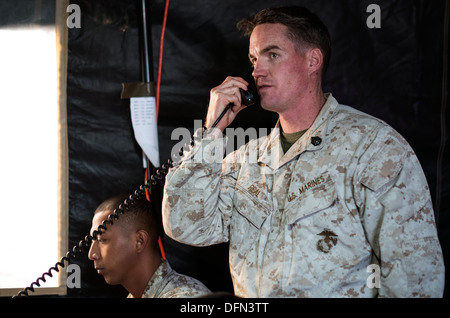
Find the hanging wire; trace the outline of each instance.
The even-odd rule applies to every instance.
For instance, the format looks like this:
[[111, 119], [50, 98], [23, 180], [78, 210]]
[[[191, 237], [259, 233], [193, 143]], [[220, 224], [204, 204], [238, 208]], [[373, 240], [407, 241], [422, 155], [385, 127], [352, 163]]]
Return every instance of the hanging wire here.
[[161, 76], [162, 72], [163, 56], [163, 48], [164, 42], [165, 32], [167, 21], [169, 4], [170, 0], [166, 0], [164, 12], [164, 16], [162, 25], [160, 41], [159, 54], [158, 72], [157, 76], [156, 95], [156, 111], [157, 117], [159, 112], [160, 94]]

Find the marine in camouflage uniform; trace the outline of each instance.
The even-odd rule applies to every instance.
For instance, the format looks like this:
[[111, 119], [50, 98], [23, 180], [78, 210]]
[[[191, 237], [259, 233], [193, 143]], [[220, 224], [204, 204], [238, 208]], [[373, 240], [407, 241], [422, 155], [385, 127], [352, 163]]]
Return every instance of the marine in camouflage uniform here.
[[[165, 184], [163, 204], [163, 221], [166, 233], [175, 240], [197, 246], [229, 242], [229, 264], [236, 296], [248, 297], [442, 297], [444, 285], [444, 269], [442, 252], [438, 239], [428, 185], [416, 155], [406, 141], [393, 129], [382, 121], [338, 103], [331, 94], [323, 95], [321, 83], [329, 58], [331, 42], [326, 26], [307, 9], [300, 7], [266, 9], [238, 23], [250, 37], [249, 56], [262, 107], [279, 115], [277, 126], [268, 136], [253, 140], [223, 158], [225, 142], [221, 134], [242, 108], [239, 89], [248, 89], [248, 83], [241, 78], [229, 77], [212, 91], [205, 125], [208, 129], [228, 103], [233, 106], [217, 124], [217, 131], [207, 131], [205, 137], [197, 130], [197, 141], [168, 173]], [[285, 153], [282, 149], [281, 127], [284, 133], [304, 133]]]
[[[194, 278], [184, 275], [178, 273], [172, 269], [166, 260], [161, 260], [161, 264], [154, 273], [148, 283], [141, 297], [142, 298], [192, 298], [206, 295], [211, 293], [209, 289], [202, 283]], [[134, 298], [130, 292], [127, 298]]]
[[[223, 162], [216, 160], [225, 142], [221, 139], [199, 141], [167, 175], [163, 203], [163, 216], [166, 233], [178, 241], [197, 246], [205, 246], [230, 241], [229, 255], [230, 267], [236, 296], [248, 297], [442, 297], [444, 285], [444, 268], [441, 248], [438, 240], [428, 185], [416, 156], [406, 141], [394, 130], [384, 122], [337, 102], [333, 96], [328, 95], [327, 101], [313, 125], [284, 155], [281, 150], [279, 129], [274, 129], [269, 136], [254, 140], [227, 156]], [[372, 272], [367, 269], [372, 263], [380, 266], [380, 287], [376, 288], [367, 282]]]

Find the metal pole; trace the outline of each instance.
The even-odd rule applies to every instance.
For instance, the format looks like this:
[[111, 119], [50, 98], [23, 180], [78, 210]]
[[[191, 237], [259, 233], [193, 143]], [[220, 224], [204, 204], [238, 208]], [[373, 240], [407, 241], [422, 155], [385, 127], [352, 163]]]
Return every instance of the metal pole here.
[[[137, 4], [139, 9], [139, 35], [140, 49], [141, 71], [141, 80], [145, 83], [149, 83], [153, 87], [154, 83], [153, 66], [152, 45], [151, 34], [152, 36], [151, 27], [151, 23], [149, 22], [148, 11], [149, 6], [148, 4], [149, 0], [137, 0]], [[147, 165], [147, 173], [148, 177], [155, 172], [155, 169], [148, 158], [144, 154]]]
[[140, 7], [140, 41], [141, 61], [141, 65], [142, 81], [148, 83], [154, 83], [153, 66], [152, 50], [151, 29], [151, 23], [149, 22], [148, 11], [148, 0], [138, 0]]

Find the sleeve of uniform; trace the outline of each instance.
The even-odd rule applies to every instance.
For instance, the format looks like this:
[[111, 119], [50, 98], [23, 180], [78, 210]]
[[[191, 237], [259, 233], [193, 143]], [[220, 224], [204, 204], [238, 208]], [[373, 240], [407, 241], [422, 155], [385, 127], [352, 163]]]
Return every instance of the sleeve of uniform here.
[[197, 246], [206, 246], [228, 241], [229, 227], [231, 212], [232, 193], [233, 185], [228, 184], [233, 178], [223, 177], [231, 172], [223, 171], [223, 156], [227, 138], [207, 139], [198, 140], [202, 133], [198, 130], [195, 135], [196, 142], [194, 146], [184, 154], [179, 164], [173, 165], [166, 177], [162, 204], [163, 224], [166, 234], [173, 239], [186, 244]]
[[379, 297], [442, 297], [444, 286], [444, 266], [442, 252], [437, 234], [432, 203], [427, 182], [419, 162], [414, 152], [404, 139], [388, 126], [384, 126], [380, 129], [374, 130], [360, 160], [360, 166], [355, 179], [355, 194], [366, 234], [374, 252], [374, 261], [379, 262], [381, 275], [378, 293]]

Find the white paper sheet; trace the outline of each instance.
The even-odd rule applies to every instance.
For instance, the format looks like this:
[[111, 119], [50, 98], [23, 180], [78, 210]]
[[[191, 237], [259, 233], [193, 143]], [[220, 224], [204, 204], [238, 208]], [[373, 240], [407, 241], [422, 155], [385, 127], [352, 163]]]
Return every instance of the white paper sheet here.
[[138, 143], [146, 156], [150, 161], [154, 167], [160, 167], [158, 137], [157, 125], [156, 106], [156, 101], [155, 97], [135, 97], [130, 99], [130, 103], [131, 119], [134, 131], [135, 137]]

